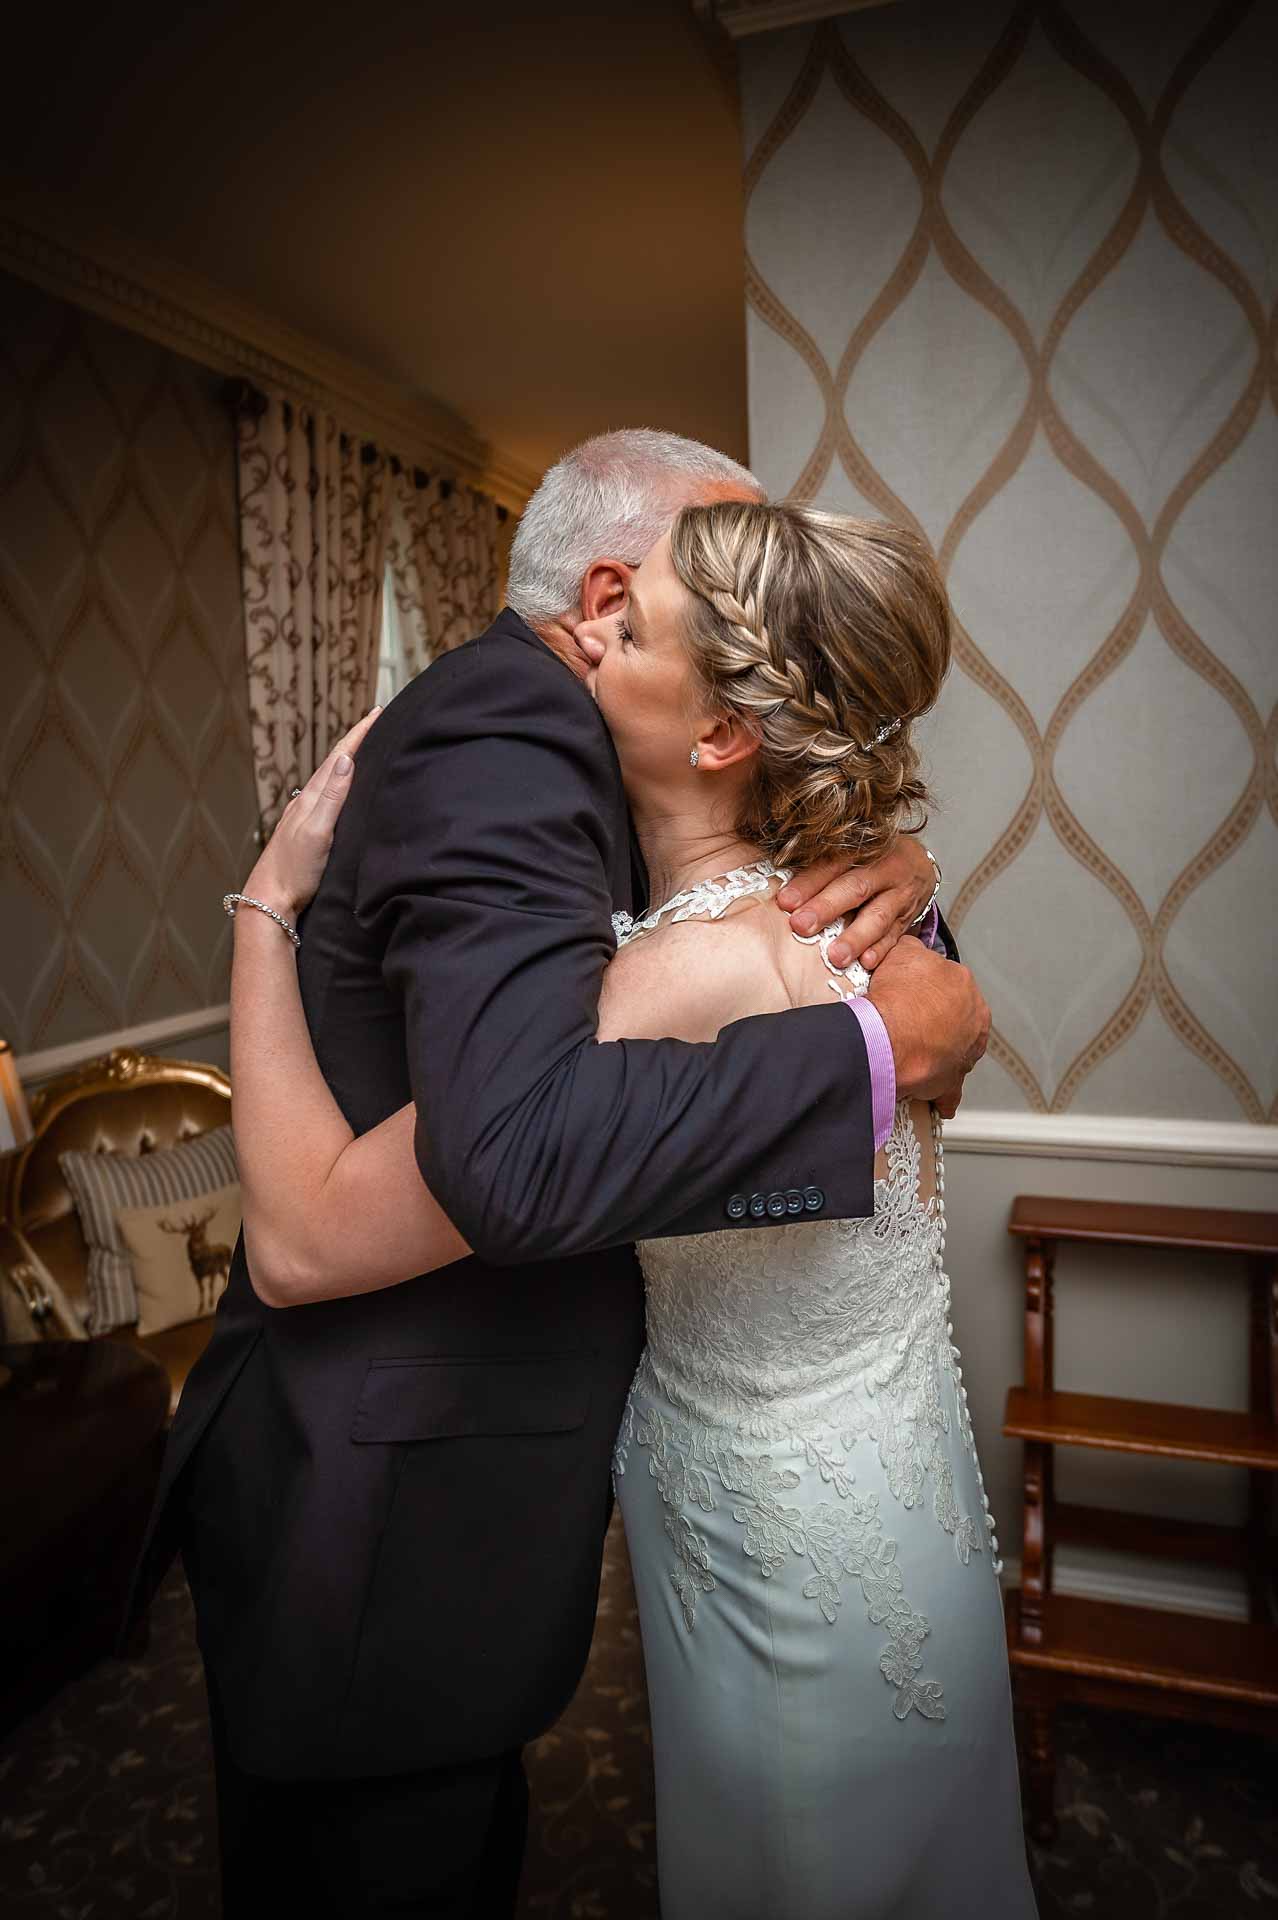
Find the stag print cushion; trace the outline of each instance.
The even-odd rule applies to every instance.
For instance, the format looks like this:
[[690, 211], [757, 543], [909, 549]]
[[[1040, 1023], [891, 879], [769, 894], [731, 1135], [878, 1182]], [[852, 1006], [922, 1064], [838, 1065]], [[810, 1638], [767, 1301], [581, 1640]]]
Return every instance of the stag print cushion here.
[[139, 1155], [69, 1151], [59, 1154], [59, 1164], [71, 1194], [88, 1249], [87, 1289], [92, 1309], [90, 1331], [96, 1336], [135, 1322], [139, 1312], [131, 1258], [115, 1223], [116, 1208], [187, 1206], [239, 1179], [231, 1128], [224, 1125], [174, 1147]]
[[120, 1235], [130, 1255], [138, 1304], [137, 1335], [146, 1336], [212, 1314], [228, 1279], [231, 1259], [241, 1222], [240, 1187], [236, 1181], [191, 1203], [117, 1209], [115, 1216]]

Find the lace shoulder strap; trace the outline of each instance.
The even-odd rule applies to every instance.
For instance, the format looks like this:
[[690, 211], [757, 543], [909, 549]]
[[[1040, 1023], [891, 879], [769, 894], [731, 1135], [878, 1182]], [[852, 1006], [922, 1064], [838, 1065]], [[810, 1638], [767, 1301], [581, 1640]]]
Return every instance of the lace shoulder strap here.
[[636, 921], [624, 911], [612, 914], [612, 924], [619, 948], [655, 929], [667, 915], [674, 924], [702, 915], [714, 920], [720, 918], [736, 899], [767, 891], [774, 879], [784, 886], [793, 875], [790, 869], [775, 866], [770, 860], [765, 859], [717, 876], [697, 881]]
[[841, 999], [862, 997], [869, 992], [870, 975], [859, 961], [854, 961], [845, 969], [836, 968], [830, 958], [830, 948], [843, 932], [845, 921], [840, 917], [816, 934], [802, 937], [791, 930], [793, 938], [800, 944], [819, 947], [822, 959], [831, 977], [827, 983], [831, 990]]

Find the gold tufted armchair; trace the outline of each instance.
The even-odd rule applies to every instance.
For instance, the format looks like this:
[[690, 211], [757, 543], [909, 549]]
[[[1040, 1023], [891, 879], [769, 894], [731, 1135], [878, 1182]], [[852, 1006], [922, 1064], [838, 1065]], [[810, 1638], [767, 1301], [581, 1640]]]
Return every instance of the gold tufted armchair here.
[[[87, 1315], [87, 1251], [72, 1200], [58, 1164], [58, 1154], [70, 1149], [141, 1154], [174, 1145], [230, 1121], [230, 1082], [220, 1070], [204, 1063], [153, 1058], [128, 1049], [118, 1049], [46, 1085], [32, 1100], [32, 1141], [10, 1157], [0, 1201], [0, 1260], [31, 1263], [23, 1285], [37, 1288], [40, 1264], [53, 1275], [74, 1311]], [[210, 1317], [140, 1338], [133, 1329], [115, 1329], [109, 1339], [132, 1344], [161, 1362], [170, 1381], [170, 1414], [192, 1366], [204, 1349], [214, 1324]]]

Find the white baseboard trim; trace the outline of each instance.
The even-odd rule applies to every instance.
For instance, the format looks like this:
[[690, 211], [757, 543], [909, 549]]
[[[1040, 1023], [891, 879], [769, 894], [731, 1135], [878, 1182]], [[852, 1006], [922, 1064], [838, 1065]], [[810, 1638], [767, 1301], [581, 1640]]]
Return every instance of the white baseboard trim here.
[[[1139, 1569], [1117, 1566], [1103, 1569], [1071, 1565], [1058, 1550], [1053, 1579], [1054, 1590], [1064, 1595], [1137, 1607], [1196, 1614], [1206, 1618], [1245, 1622], [1248, 1617], [1247, 1594], [1240, 1578], [1225, 1573], [1194, 1575], [1179, 1567], [1172, 1573], [1143, 1563]], [[1020, 1558], [1004, 1555], [1002, 1580], [1005, 1586], [1020, 1585]]]
[[83, 1040], [16, 1057], [18, 1075], [28, 1089], [117, 1048], [129, 1047], [145, 1053], [228, 1027], [230, 1004], [223, 1003], [151, 1021], [120, 1030], [87, 1037]]
[[[1022, 1110], [964, 1109], [944, 1127], [945, 1147], [952, 1153], [1016, 1155], [1241, 1168], [1256, 1171], [1278, 1171], [1278, 1126], [1204, 1120], [1032, 1113]], [[147, 1051], [225, 1028], [229, 1023], [229, 1004], [222, 1003], [17, 1057], [18, 1075], [28, 1088], [121, 1046]]]
[[1278, 1170], [1278, 1126], [1239, 1122], [1124, 1116], [1053, 1114], [963, 1108], [944, 1128], [945, 1147], [952, 1152], [1147, 1162], [1167, 1166], [1187, 1165], [1242, 1168], [1256, 1171]]

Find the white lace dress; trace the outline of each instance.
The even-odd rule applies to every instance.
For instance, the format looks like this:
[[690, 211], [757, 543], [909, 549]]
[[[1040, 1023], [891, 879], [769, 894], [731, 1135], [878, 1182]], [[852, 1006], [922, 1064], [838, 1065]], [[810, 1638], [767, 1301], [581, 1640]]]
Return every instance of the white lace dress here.
[[[648, 1338], [617, 1441], [616, 1480], [636, 1583], [652, 1716], [662, 1920], [1033, 1920], [1036, 1909], [1026, 1869], [993, 1523], [988, 1514], [949, 1316], [939, 1126], [919, 1139], [905, 1105], [898, 1107], [871, 1218], [750, 1227], [643, 1243]], [[674, 918], [713, 914], [775, 873], [749, 868], [674, 902]], [[622, 943], [656, 926], [670, 905], [636, 925], [618, 920]], [[839, 986], [864, 991], [860, 968]]]

